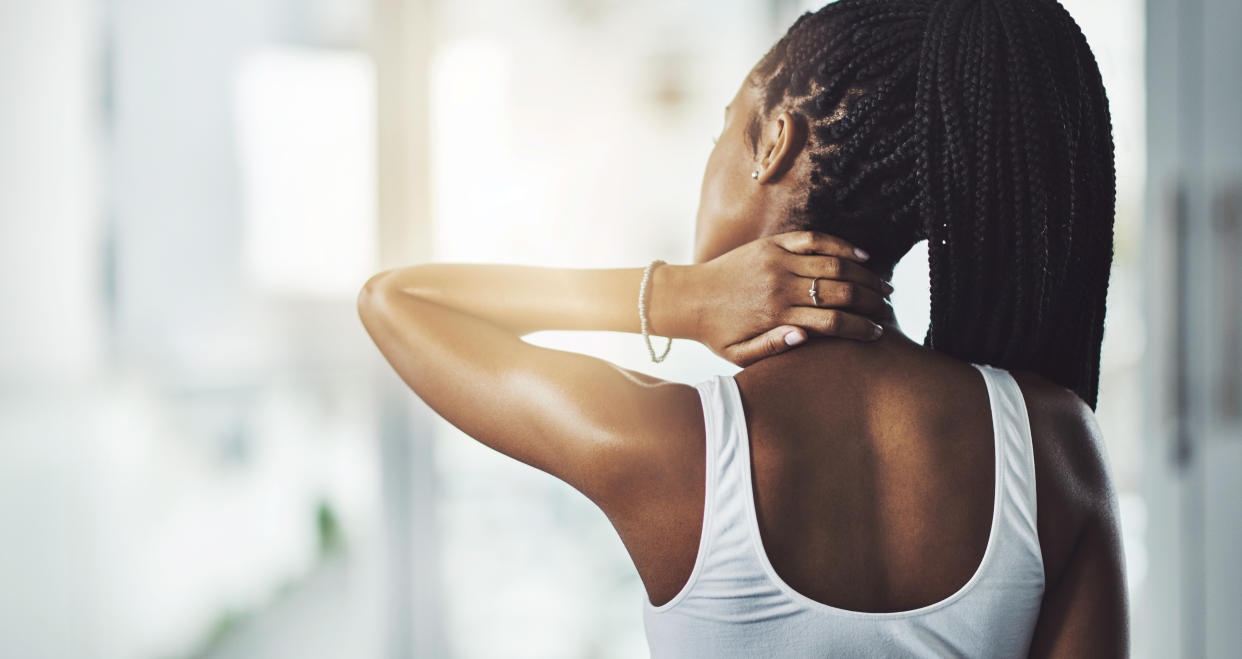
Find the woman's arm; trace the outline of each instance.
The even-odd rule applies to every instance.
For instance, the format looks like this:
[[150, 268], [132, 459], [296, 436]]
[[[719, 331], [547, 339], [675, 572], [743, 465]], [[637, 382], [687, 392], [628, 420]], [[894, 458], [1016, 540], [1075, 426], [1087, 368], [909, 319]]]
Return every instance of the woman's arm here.
[[[648, 330], [654, 336], [702, 340], [732, 362], [742, 366], [769, 355], [762, 351], [739, 349], [739, 343], [717, 344], [737, 337], [739, 331], [768, 329], [782, 321], [792, 326], [805, 321], [813, 331], [828, 326], [818, 333], [862, 340], [870, 339], [873, 325], [860, 315], [843, 310], [872, 311], [892, 288], [855, 262], [863, 260], [847, 242], [815, 232], [793, 232], [759, 240], [703, 266], [663, 265], [654, 268], [648, 286]], [[601, 330], [639, 333], [637, 299], [643, 268], [599, 269], [565, 269], [512, 265], [432, 263], [387, 271], [374, 277], [368, 286], [378, 283], [485, 320], [520, 336], [539, 330]], [[698, 326], [701, 318], [715, 319], [704, 310], [724, 304], [733, 312], [768, 316], [750, 327], [730, 317], [728, 329]], [[813, 275], [828, 278], [817, 286], [827, 309], [813, 309], [806, 291]], [[807, 304], [807, 310], [783, 319], [774, 317], [796, 300]], [[807, 272], [800, 293], [788, 289], [797, 279], [793, 267]], [[736, 270], [744, 270], [742, 277], [728, 276]], [[755, 303], [733, 308], [739, 301]]]
[[1045, 594], [1038, 623], [1033, 637], [1030, 656], [1039, 658], [1110, 657], [1129, 657], [1128, 609], [1121, 542], [1117, 521], [1113, 513], [1104, 512], [1091, 518], [1085, 523], [1062, 575]]
[[1040, 542], [1045, 546], [1047, 584], [1030, 650], [1030, 657], [1125, 657], [1129, 655], [1129, 618], [1123, 549], [1115, 491], [1106, 461], [1103, 440], [1097, 420], [1087, 404], [1066, 389], [1042, 399], [1035, 397], [1027, 405], [1033, 410], [1032, 433], [1048, 437], [1046, 455], [1037, 455], [1037, 465], [1045, 466], [1037, 476], [1039, 491]]
[[[636, 333], [640, 332], [637, 299], [643, 268], [593, 269], [568, 269], [515, 265], [430, 263], [380, 273], [375, 280], [406, 294], [462, 312], [519, 336], [542, 330], [601, 330]], [[687, 291], [687, 277], [694, 266], [660, 265], [653, 270], [648, 292], [649, 331], [654, 335], [681, 338], [693, 336], [694, 301], [681, 299], [677, 305], [669, 291]]]
[[[584, 270], [498, 265], [427, 264], [382, 272], [368, 281], [359, 298], [359, 313], [368, 332], [399, 375], [430, 407], [462, 431], [496, 450], [561, 478], [600, 504], [658, 468], [656, 447], [672, 434], [701, 432], [697, 401], [694, 388], [648, 377], [584, 355], [524, 343], [520, 335], [543, 329], [638, 331], [637, 295], [642, 268]], [[703, 265], [655, 267], [649, 287], [649, 321], [652, 334], [704, 341], [719, 353], [753, 360], [784, 345], [779, 338], [795, 326], [817, 334], [863, 336], [871, 322], [859, 314], [879, 309], [882, 281], [850, 259], [852, 246], [824, 234], [793, 232], [756, 240]], [[823, 302], [859, 313], [811, 306], [808, 275], [831, 278], [818, 283]]]

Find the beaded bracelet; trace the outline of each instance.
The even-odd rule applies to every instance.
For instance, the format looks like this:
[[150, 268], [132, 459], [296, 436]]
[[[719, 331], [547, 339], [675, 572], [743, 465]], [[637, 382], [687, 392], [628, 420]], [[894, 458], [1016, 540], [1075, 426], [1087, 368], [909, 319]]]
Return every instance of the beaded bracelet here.
[[638, 307], [640, 320], [641, 331], [652, 361], [656, 363], [662, 362], [668, 356], [673, 340], [672, 336], [668, 338], [668, 343], [662, 355], [657, 357], [649, 336], [647, 313], [646, 314], [647, 296], [646, 291], [651, 274], [655, 266], [665, 264], [665, 261], [657, 259], [651, 262], [645, 269], [640, 286]]

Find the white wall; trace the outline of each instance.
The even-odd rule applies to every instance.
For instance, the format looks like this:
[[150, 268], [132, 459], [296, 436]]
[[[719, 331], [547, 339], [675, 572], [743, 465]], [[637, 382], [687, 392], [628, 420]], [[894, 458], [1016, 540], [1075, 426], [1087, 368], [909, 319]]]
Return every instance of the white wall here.
[[[102, 339], [97, 300], [100, 285], [98, 191], [96, 170], [98, 139], [96, 115], [98, 26], [96, 4], [87, 0], [5, 1], [0, 6], [0, 190], [0, 374], [0, 590], [0, 656], [86, 656], [103, 631], [90, 614], [99, 599], [96, 557], [90, 550], [89, 447], [83, 439], [86, 419], [78, 392], [94, 374], [101, 355]], [[54, 402], [39, 394], [50, 390], [64, 393]]]
[[0, 386], [37, 381], [48, 384], [81, 379], [91, 373], [100, 353], [100, 332], [96, 299], [100, 280], [97, 196], [98, 121], [96, 116], [98, 27], [96, 3], [88, 0], [52, 0], [33, 2], [6, 0], [0, 6], [0, 196], [0, 282], [0, 369]]

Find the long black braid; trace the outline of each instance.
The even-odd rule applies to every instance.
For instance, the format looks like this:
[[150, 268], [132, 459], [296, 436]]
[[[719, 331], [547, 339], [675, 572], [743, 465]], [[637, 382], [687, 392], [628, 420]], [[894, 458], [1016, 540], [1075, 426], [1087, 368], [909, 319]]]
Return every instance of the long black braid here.
[[811, 170], [806, 204], [791, 215], [784, 229], [810, 228], [840, 236], [870, 251], [868, 266], [887, 278], [898, 260], [919, 240], [928, 240], [932, 320], [923, 344], [963, 360], [1035, 372], [1069, 389], [1096, 409], [1106, 293], [1113, 254], [1115, 175], [1110, 116], [1098, 66], [1077, 24], [1055, 0], [842, 0], [801, 16], [750, 73], [762, 99], [746, 133], [756, 146], [762, 118], [786, 108], [806, 119]]

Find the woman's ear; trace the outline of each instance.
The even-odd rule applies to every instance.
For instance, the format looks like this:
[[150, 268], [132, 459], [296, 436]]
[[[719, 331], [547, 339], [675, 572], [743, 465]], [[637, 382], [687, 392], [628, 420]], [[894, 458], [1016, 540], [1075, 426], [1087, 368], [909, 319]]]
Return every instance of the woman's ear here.
[[759, 175], [756, 180], [760, 183], [776, 182], [791, 167], [804, 146], [806, 137], [806, 127], [802, 117], [785, 110], [765, 125], [761, 135], [759, 152], [761, 156], [758, 165]]

